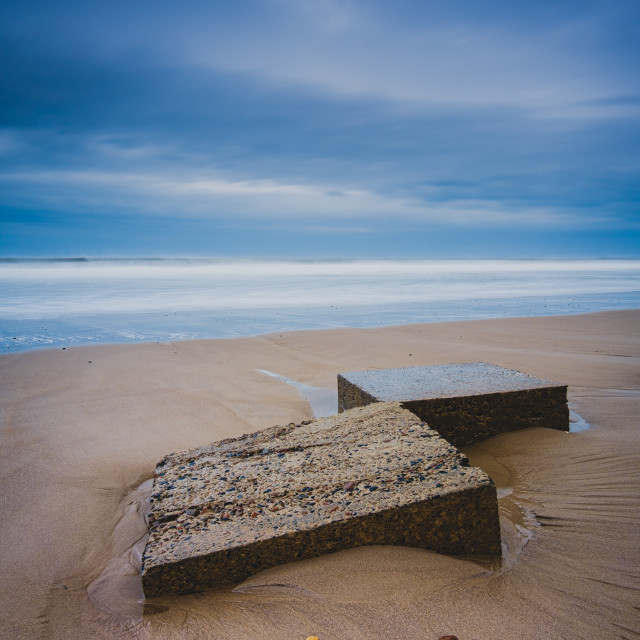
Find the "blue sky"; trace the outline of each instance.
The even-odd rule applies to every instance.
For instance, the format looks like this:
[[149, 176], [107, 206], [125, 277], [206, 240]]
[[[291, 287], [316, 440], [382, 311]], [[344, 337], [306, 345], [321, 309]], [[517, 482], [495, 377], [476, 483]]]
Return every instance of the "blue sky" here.
[[37, 2], [5, 2], [0, 29], [0, 256], [157, 256], [196, 255], [354, 257], [640, 257], [640, 2], [632, 1], [524, 2], [397, 0], [254, 0], [190, 2]]

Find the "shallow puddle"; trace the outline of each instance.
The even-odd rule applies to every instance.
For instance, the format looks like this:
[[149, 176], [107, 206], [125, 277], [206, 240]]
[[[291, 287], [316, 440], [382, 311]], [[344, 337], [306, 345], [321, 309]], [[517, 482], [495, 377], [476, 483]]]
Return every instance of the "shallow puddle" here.
[[589, 429], [591, 425], [581, 416], [573, 410], [573, 403], [569, 402], [568, 404], [570, 411], [570, 415], [569, 419], [570, 423], [570, 433], [580, 432]]
[[297, 381], [267, 370], [257, 369], [257, 372], [270, 376], [295, 387], [303, 398], [309, 403], [314, 417], [317, 418], [333, 415], [338, 412], [338, 396], [336, 391], [330, 389], [314, 387]]

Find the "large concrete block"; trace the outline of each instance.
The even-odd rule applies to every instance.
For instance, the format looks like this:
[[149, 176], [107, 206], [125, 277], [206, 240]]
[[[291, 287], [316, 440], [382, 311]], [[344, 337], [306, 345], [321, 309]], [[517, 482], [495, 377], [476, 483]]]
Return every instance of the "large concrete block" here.
[[544, 427], [569, 431], [569, 412], [567, 402], [567, 386], [487, 363], [470, 363], [373, 370], [342, 373], [338, 375], [338, 397], [339, 411], [378, 402], [396, 401], [425, 421], [445, 438], [457, 446], [474, 443], [500, 433], [531, 427]]
[[150, 535], [143, 557], [142, 581], [146, 596], [193, 591], [237, 581], [268, 567], [360, 545], [405, 545], [456, 554], [500, 555], [501, 546], [495, 485], [482, 470], [471, 467], [450, 443], [397, 403], [379, 403], [297, 425], [279, 426], [198, 449], [169, 455], [157, 465], [151, 501]]

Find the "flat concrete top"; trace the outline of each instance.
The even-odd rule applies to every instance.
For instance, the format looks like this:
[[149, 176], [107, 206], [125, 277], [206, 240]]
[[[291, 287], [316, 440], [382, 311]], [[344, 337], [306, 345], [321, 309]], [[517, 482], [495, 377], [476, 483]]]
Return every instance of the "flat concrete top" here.
[[564, 387], [559, 383], [530, 376], [521, 372], [482, 362], [454, 364], [360, 371], [341, 373], [340, 376], [382, 402], [395, 401], [400, 402], [445, 397], [457, 397], [526, 390], [533, 388]]
[[395, 403], [373, 405], [296, 425], [280, 426], [238, 438], [225, 440], [200, 449], [172, 454], [161, 461], [156, 470], [151, 506], [151, 530], [144, 556], [144, 572], [156, 565], [169, 564], [188, 558], [252, 544], [267, 539], [316, 528], [323, 524], [379, 512], [491, 484], [487, 474], [469, 465], [454, 447], [412, 414]]

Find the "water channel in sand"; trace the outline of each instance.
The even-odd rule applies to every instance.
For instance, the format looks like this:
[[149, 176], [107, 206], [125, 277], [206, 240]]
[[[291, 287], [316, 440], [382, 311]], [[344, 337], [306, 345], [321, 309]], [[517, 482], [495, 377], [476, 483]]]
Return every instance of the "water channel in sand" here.
[[[124, 513], [113, 534], [112, 541], [112, 558], [98, 578], [86, 588], [91, 602], [102, 611], [122, 621], [140, 621], [143, 614], [162, 613], [166, 607], [145, 602], [140, 575], [142, 557], [148, 536], [148, 524], [146, 519], [152, 487], [152, 478], [143, 483], [126, 497]], [[471, 465], [482, 468], [496, 484], [500, 518], [502, 542], [502, 561], [498, 566], [493, 562], [478, 561], [481, 566], [494, 571], [508, 571], [522, 550], [535, 534], [536, 528], [540, 526], [533, 511], [518, 498], [518, 476], [483, 442], [461, 448], [461, 452], [469, 458]], [[310, 406], [315, 418], [336, 414], [338, 399], [337, 392], [330, 389], [314, 387], [266, 370], [257, 371], [295, 387]], [[570, 433], [587, 430], [590, 426], [574, 409], [570, 402]], [[241, 585], [233, 591], [244, 592]]]
[[309, 403], [314, 417], [318, 418], [333, 415], [338, 412], [338, 395], [336, 391], [330, 389], [320, 388], [305, 384], [270, 371], [260, 369], [255, 371], [257, 371], [291, 385], [295, 387], [303, 398]]

